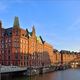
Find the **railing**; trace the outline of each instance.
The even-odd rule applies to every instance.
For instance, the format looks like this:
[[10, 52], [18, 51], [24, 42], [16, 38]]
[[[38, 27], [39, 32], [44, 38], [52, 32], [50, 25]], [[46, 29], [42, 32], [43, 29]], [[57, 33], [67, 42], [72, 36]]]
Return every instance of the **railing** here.
[[6, 73], [11, 72], [22, 71], [27, 70], [27, 67], [23, 67], [13, 66], [1, 66], [1, 68], [0, 69], [1, 69], [0, 73]]

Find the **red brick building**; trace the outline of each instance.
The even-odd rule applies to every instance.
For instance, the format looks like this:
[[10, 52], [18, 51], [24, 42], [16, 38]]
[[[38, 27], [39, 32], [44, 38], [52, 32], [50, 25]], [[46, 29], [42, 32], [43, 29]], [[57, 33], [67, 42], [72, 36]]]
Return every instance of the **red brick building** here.
[[27, 28], [26, 30], [20, 28], [18, 17], [15, 17], [14, 23], [13, 27], [5, 29], [2, 27], [2, 23], [0, 20], [0, 64], [5, 65], [11, 65], [22, 66], [26, 66], [30, 67], [31, 66], [35, 67], [46, 66], [54, 63], [53, 48], [52, 46], [44, 41], [43, 40], [41, 36], [37, 37], [36, 34], [34, 26], [32, 28], [32, 32], [29, 32]]
[[80, 55], [77, 55], [80, 53], [76, 52], [72, 52], [64, 50], [61, 50], [60, 52], [61, 56], [61, 60], [63, 64], [66, 64], [74, 60], [80, 56]]

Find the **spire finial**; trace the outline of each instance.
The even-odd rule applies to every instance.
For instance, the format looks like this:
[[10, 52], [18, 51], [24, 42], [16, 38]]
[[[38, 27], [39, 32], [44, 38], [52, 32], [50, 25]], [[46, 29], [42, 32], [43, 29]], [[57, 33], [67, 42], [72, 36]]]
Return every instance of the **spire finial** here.
[[36, 35], [35, 30], [35, 28], [33, 24], [32, 31], [32, 36], [35, 36]]
[[32, 28], [32, 33], [35, 34], [35, 29], [34, 24]]
[[0, 28], [2, 28], [2, 21], [0, 19]]
[[13, 27], [20, 27], [19, 22], [19, 18], [16, 16], [15, 15]]

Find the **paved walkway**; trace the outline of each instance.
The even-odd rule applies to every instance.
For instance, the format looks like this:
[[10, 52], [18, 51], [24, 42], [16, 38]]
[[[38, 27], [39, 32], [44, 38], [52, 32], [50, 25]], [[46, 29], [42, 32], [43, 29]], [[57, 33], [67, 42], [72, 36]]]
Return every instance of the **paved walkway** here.
[[27, 70], [27, 67], [23, 67], [13, 66], [0, 66], [0, 73], [5, 73], [14, 72]]

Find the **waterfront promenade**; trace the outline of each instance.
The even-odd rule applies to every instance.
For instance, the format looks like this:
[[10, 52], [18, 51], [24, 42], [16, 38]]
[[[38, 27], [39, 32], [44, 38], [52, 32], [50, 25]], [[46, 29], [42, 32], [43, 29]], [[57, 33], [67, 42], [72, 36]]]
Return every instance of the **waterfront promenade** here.
[[0, 68], [0, 73], [2, 74], [7, 73], [5, 74], [10, 73], [18, 72], [25, 71], [27, 70], [27, 67], [23, 67], [13, 66], [3, 66], [3, 64]]
[[59, 65], [55, 65], [53, 66], [39, 67], [34, 68], [36, 67], [33, 68], [33, 67], [28, 68], [26, 67], [12, 66], [1, 66], [0, 69], [0, 74], [5, 74], [3, 75], [7, 74], [12, 75], [13, 74], [14, 76], [17, 72], [18, 74], [16, 75], [20, 75], [20, 74], [24, 75], [24, 74], [28, 76], [36, 75], [40, 74], [49, 73], [47, 72], [52, 72], [60, 70], [64, 70], [70, 68], [70, 66], [68, 65], [64, 65], [60, 66], [62, 65], [57, 66]]

